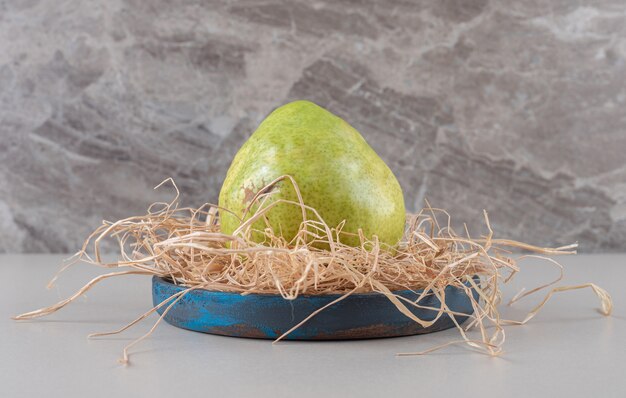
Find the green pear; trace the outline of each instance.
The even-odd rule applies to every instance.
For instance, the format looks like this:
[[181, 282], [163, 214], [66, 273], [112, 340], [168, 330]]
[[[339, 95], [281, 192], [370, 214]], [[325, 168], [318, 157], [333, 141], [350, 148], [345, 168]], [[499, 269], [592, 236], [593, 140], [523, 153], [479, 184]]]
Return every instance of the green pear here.
[[[346, 220], [339, 238], [342, 243], [353, 246], [361, 244], [358, 235], [359, 228], [369, 240], [376, 235], [381, 243], [394, 247], [402, 237], [405, 225], [405, 210], [402, 190], [392, 171], [368, 144], [359, 132], [342, 119], [323, 108], [309, 101], [295, 101], [280, 107], [271, 113], [244, 144], [236, 155], [228, 171], [219, 196], [219, 206], [232, 212], [221, 211], [221, 231], [226, 234], [231, 234], [258, 209], [258, 201], [251, 207], [251, 201], [262, 188], [280, 176], [289, 175], [295, 179], [305, 204], [315, 209], [329, 227], [334, 228]], [[290, 241], [296, 236], [303, 220], [302, 207], [287, 203], [279, 203], [265, 213], [266, 219], [253, 222], [253, 230], [262, 231], [269, 225], [274, 233]], [[264, 208], [279, 199], [298, 201], [293, 185], [289, 180], [283, 180], [272, 187], [272, 193], [263, 204]], [[265, 234], [257, 232], [252, 235], [254, 240], [262, 243]], [[312, 212], [307, 212], [307, 219], [316, 220]]]

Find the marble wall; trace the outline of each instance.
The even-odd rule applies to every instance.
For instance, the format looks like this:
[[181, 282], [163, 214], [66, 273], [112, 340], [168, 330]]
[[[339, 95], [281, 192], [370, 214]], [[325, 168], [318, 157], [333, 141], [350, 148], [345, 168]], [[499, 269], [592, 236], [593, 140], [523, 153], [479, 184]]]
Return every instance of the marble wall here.
[[481, 232], [482, 208], [488, 209], [496, 234], [533, 243], [559, 245], [579, 241], [583, 251], [626, 251], [626, 3], [622, 0], [453, 0], [421, 1], [327, 0], [317, 1], [93, 0], [0, 0], [0, 252], [74, 252], [87, 233], [104, 218], [110, 220], [142, 212], [150, 201], [168, 199], [170, 192], [154, 192], [152, 188], [166, 177], [175, 177], [187, 204], [196, 205], [215, 200], [230, 159], [249, 134], [274, 107], [294, 99], [310, 99], [342, 116], [357, 128], [396, 173], [404, 189], [408, 208], [416, 210], [426, 198], [435, 206], [448, 209], [458, 222], [467, 221], [471, 231]]

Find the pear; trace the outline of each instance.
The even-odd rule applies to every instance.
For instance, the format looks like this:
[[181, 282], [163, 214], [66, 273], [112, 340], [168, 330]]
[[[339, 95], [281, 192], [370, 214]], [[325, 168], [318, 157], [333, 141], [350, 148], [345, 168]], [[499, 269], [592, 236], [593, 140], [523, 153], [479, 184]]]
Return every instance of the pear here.
[[[372, 239], [375, 234], [381, 243], [394, 247], [402, 237], [405, 225], [405, 213], [403, 192], [394, 174], [358, 132], [344, 120], [312, 102], [302, 100], [289, 103], [274, 110], [261, 124], [237, 153], [228, 171], [219, 196], [219, 206], [232, 212], [222, 211], [220, 216], [222, 233], [231, 234], [258, 209], [260, 200], [250, 207], [251, 201], [262, 188], [280, 176], [287, 175], [294, 177], [305, 204], [315, 209], [329, 227], [334, 228], [346, 220], [339, 238], [342, 243], [352, 246], [359, 246], [358, 230], [361, 229], [366, 238]], [[259, 232], [270, 226], [274, 233], [290, 242], [296, 235], [303, 220], [302, 207], [287, 203], [279, 203], [265, 213], [265, 220], [261, 219], [253, 223], [253, 240], [262, 243], [265, 235]], [[265, 207], [279, 199], [298, 201], [293, 185], [289, 180], [283, 180], [272, 187], [272, 193], [261, 206]], [[316, 219], [312, 212], [307, 212], [307, 219]]]

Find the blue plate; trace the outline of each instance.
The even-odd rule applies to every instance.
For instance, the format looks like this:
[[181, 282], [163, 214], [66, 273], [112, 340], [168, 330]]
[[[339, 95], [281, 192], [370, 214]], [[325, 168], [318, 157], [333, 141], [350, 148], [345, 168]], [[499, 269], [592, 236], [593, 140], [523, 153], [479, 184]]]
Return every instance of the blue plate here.
[[[318, 309], [338, 298], [338, 294], [320, 295], [302, 295], [293, 300], [285, 300], [280, 295], [258, 294], [243, 295], [236, 293], [221, 292], [197, 289], [189, 292], [170, 309], [164, 318], [168, 323], [181, 328], [212, 334], [241, 337], [274, 339], [280, 336]], [[333, 340], [390, 337], [430, 333], [454, 327], [454, 323], [445, 313], [431, 326], [424, 328], [401, 313], [384, 295], [376, 293], [352, 294], [322, 311], [284, 338], [291, 340]], [[468, 315], [473, 313], [471, 300], [463, 289], [449, 285], [445, 290], [446, 303], [452, 311]], [[162, 278], [153, 277], [153, 302], [155, 306], [179, 292], [186, 289]], [[406, 304], [410, 311], [423, 320], [432, 320], [438, 315], [436, 311], [417, 308]], [[422, 298], [420, 305], [439, 308], [441, 303], [433, 293]], [[416, 300], [421, 291], [401, 290], [394, 293], [412, 301]], [[460, 325], [468, 316], [455, 316]], [[478, 294], [472, 289], [473, 298], [478, 301]], [[161, 315], [168, 305], [164, 305], [158, 311]]]

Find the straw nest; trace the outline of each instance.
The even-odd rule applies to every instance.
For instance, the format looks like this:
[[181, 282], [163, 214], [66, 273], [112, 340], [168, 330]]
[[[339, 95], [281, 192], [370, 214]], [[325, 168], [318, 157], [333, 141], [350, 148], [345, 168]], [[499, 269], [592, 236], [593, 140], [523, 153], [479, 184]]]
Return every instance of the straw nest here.
[[[369, 239], [359, 233], [360, 245], [354, 248], [340, 243], [342, 225], [328, 226], [315, 210], [303, 203], [295, 182], [290, 176], [283, 176], [259, 191], [253, 201], [258, 209], [231, 236], [220, 233], [219, 211], [227, 211], [209, 203], [197, 208], [179, 208], [179, 192], [172, 180], [167, 179], [157, 187], [170, 182], [176, 191], [176, 196], [168, 203], [152, 203], [145, 215], [131, 217], [114, 222], [105, 221], [86, 240], [83, 246], [59, 272], [78, 262], [82, 262], [116, 270], [96, 277], [70, 297], [54, 305], [16, 316], [19, 320], [48, 315], [67, 305], [104, 279], [132, 274], [155, 275], [167, 278], [188, 288], [160, 304], [167, 311], [187, 292], [197, 289], [237, 292], [244, 294], [256, 293], [279, 294], [288, 301], [302, 294], [342, 293], [338, 301], [352, 294], [362, 292], [377, 292], [384, 295], [405, 315], [425, 327], [435, 321], [421, 320], [409, 310], [411, 306], [419, 307], [420, 297], [414, 303], [394, 294], [394, 290], [421, 289], [440, 298], [441, 307], [432, 309], [441, 314], [455, 315], [445, 305], [445, 287], [451, 285], [464, 289], [473, 304], [474, 313], [464, 325], [456, 324], [462, 338], [421, 352], [398, 354], [403, 355], [423, 354], [462, 341], [472, 348], [493, 355], [500, 355], [505, 338], [504, 326], [527, 323], [556, 291], [590, 288], [600, 298], [603, 315], [611, 314], [612, 302], [608, 293], [593, 283], [574, 286], [555, 286], [563, 276], [562, 266], [546, 256], [575, 253], [576, 244], [557, 248], [542, 248], [510, 240], [494, 238], [486, 211], [483, 216], [488, 234], [477, 238], [471, 237], [466, 227], [462, 234], [453, 231], [448, 212], [429, 205], [417, 214], [408, 214], [406, 231], [403, 241], [396, 247], [388, 247], [380, 243], [375, 236]], [[532, 252], [517, 257], [540, 257], [560, 269], [560, 277], [551, 282], [517, 295], [510, 303], [543, 289], [550, 289], [540, 303], [521, 321], [506, 320], [500, 317], [501, 287], [520, 271], [511, 251]], [[261, 245], [252, 240], [253, 225], [278, 203], [287, 203], [302, 208], [304, 220], [296, 237], [288, 243], [268, 226], [262, 232], [267, 240]], [[293, 184], [300, 201], [269, 200], [276, 190], [266, 189], [281, 182]], [[119, 249], [119, 261], [105, 262], [101, 253], [102, 241], [116, 239]], [[118, 330], [90, 335], [94, 337], [122, 332], [155, 312], [156, 306]], [[162, 315], [148, 333], [124, 348], [122, 363], [128, 363], [128, 350], [151, 333], [162, 319]], [[283, 335], [279, 340], [325, 308], [321, 308]], [[470, 289], [478, 291], [479, 299], [474, 299]], [[315, 216], [306, 220], [307, 213]]]

